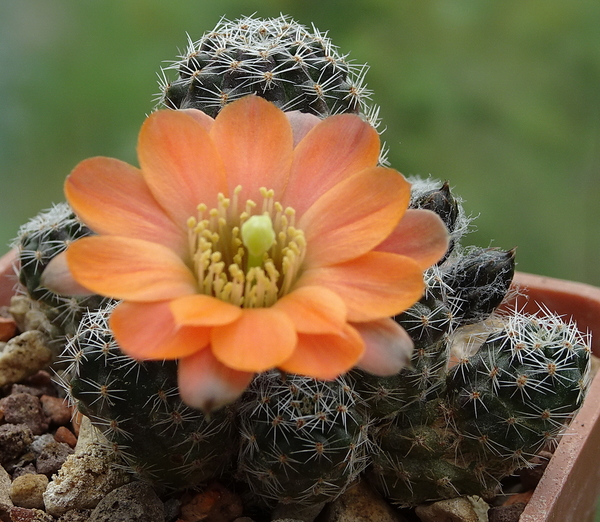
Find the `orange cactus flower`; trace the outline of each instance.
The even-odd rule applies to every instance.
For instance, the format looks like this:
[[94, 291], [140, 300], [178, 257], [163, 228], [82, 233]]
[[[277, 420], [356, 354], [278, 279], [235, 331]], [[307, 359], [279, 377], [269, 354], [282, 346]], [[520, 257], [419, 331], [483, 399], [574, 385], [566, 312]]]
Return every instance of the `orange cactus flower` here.
[[188, 404], [206, 410], [234, 400], [247, 386], [255, 373], [274, 368], [322, 379], [332, 379], [357, 365], [377, 374], [394, 374], [407, 362], [412, 346], [409, 336], [390, 318], [414, 304], [423, 295], [423, 272], [447, 251], [447, 231], [438, 216], [426, 210], [407, 210], [411, 186], [397, 171], [377, 166], [380, 146], [377, 132], [356, 115], [335, 115], [322, 121], [307, 115], [288, 115], [259, 97], [248, 96], [226, 106], [214, 120], [198, 110], [158, 111], [147, 118], [141, 130], [138, 145], [139, 169], [112, 158], [95, 157], [78, 164], [64, 185], [67, 199], [80, 218], [98, 235], [76, 240], [44, 273], [44, 283], [52, 288], [68, 287], [68, 272], [85, 290], [122, 300], [111, 316], [110, 325], [122, 350], [135, 359], [177, 359], [180, 394]]

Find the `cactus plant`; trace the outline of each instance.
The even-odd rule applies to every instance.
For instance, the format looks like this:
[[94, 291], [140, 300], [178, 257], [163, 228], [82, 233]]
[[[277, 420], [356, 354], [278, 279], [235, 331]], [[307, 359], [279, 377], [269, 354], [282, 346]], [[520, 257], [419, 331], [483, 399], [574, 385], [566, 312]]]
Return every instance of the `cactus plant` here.
[[466, 494], [489, 497], [497, 491], [501, 479], [520, 468], [527, 467], [535, 454], [548, 445], [555, 444], [566, 422], [580, 407], [589, 376], [590, 339], [578, 331], [575, 326], [550, 313], [524, 314], [516, 311], [501, 319], [500, 324], [474, 353], [463, 350], [458, 356], [458, 363], [443, 376], [435, 393], [420, 404], [419, 408], [400, 409], [396, 416], [378, 424], [374, 435], [379, 445], [370, 476], [375, 485], [389, 498], [401, 506], [412, 506], [418, 503]]
[[[40, 288], [40, 275], [49, 262], [73, 240], [91, 234], [65, 203], [41, 214], [18, 231], [21, 284], [68, 336], [59, 379], [72, 402], [105, 433], [113, 450], [122, 458], [123, 466], [140, 478], [171, 488], [195, 486], [221, 475], [245, 482], [260, 502], [314, 504], [335, 499], [370, 466], [366, 475], [386, 497], [403, 506], [465, 494], [492, 495], [503, 477], [527, 463], [540, 448], [555, 442], [565, 423], [581, 404], [589, 376], [589, 339], [577, 331], [576, 326], [548, 313], [499, 315], [496, 310], [507, 294], [514, 273], [515, 251], [462, 246], [461, 241], [471, 221], [447, 182], [413, 179], [412, 208], [433, 210], [443, 219], [452, 241], [441, 261], [424, 273], [426, 290], [420, 301], [394, 319], [409, 333], [415, 345], [411, 366], [390, 377], [377, 377], [358, 370], [328, 382], [270, 371], [258, 375], [238, 403], [207, 416], [184, 405], [178, 396], [175, 361], [136, 362], [121, 353], [107, 322], [116, 302], [102, 302], [98, 296], [71, 299]], [[297, 110], [323, 117], [344, 112], [359, 113], [375, 127], [378, 109], [368, 106], [370, 94], [363, 85], [366, 68], [351, 65], [324, 34], [283, 17], [263, 20], [249, 17], [232, 22], [224, 19], [197, 42], [190, 41], [186, 52], [167, 69], [176, 69], [178, 77], [169, 83], [164, 72], [159, 106], [171, 109], [197, 108], [214, 117], [226, 103], [252, 92], [287, 110]], [[481, 341], [462, 344], [464, 329], [475, 326], [486, 335]]]

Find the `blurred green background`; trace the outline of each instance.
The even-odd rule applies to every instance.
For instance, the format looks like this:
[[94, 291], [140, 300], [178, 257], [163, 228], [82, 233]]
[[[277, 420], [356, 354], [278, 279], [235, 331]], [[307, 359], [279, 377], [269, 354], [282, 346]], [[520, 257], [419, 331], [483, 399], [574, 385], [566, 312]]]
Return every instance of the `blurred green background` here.
[[185, 48], [187, 31], [195, 41], [224, 15], [231, 19], [254, 13], [267, 17], [287, 13], [300, 22], [328, 31], [334, 43], [355, 62], [371, 64], [366, 80], [380, 107], [392, 165], [407, 175], [417, 174], [447, 180], [466, 201], [467, 211], [480, 217], [466, 243], [507, 248], [517, 247], [518, 269], [600, 285], [600, 2], [593, 0], [235, 0], [0, 0], [0, 245], [4, 248], [24, 221], [52, 203], [62, 201], [62, 179], [81, 159], [105, 154], [135, 163], [135, 144], [140, 124], [154, 106], [159, 66]]

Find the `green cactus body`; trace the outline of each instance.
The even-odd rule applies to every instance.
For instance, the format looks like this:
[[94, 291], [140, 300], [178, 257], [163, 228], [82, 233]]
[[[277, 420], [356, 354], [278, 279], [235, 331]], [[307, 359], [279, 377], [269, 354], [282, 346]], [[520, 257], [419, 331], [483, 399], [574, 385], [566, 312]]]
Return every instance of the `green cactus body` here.
[[378, 444], [378, 449], [372, 456], [373, 463], [367, 477], [383, 495], [402, 507], [410, 507], [423, 502], [455, 497], [464, 494], [482, 494], [483, 487], [479, 481], [474, 462], [465, 461], [457, 450], [461, 440], [453, 430], [446, 403], [437, 397], [419, 405], [421, 409], [410, 409], [407, 415], [400, 415], [385, 424], [380, 424], [374, 432], [374, 438]]
[[414, 408], [401, 409], [394, 417], [378, 424], [373, 433], [379, 449], [374, 456], [369, 477], [381, 492], [399, 505], [412, 506], [422, 502], [463, 495], [492, 496], [496, 491], [502, 478], [520, 468], [529, 466], [529, 460], [547, 445], [556, 443], [567, 421], [579, 408], [589, 377], [589, 339], [578, 332], [575, 326], [549, 314], [527, 315], [515, 312], [504, 320], [504, 327], [491, 334], [476, 353], [460, 355], [458, 364], [449, 370], [436, 392]]
[[70, 397], [80, 411], [89, 417], [94, 425], [102, 431], [115, 451], [126, 463], [124, 468], [139, 477], [159, 485], [174, 488], [190, 487], [219, 476], [233, 465], [237, 439], [233, 424], [233, 412], [228, 408], [221, 409], [208, 418], [198, 411], [185, 406], [179, 398], [177, 387], [177, 366], [175, 361], [151, 361], [139, 363], [122, 354], [106, 323], [115, 303], [85, 316], [76, 335], [66, 348], [64, 358], [70, 365], [63, 381]]
[[21, 227], [13, 244], [18, 247], [20, 264], [19, 281], [31, 298], [39, 303], [43, 311], [54, 326], [58, 328], [55, 341], [61, 341], [63, 334], [68, 336], [74, 334], [83, 315], [88, 309], [97, 309], [106, 301], [99, 295], [81, 296], [61, 296], [41, 286], [40, 282], [43, 271], [54, 257], [64, 251], [72, 241], [89, 235], [93, 232], [79, 220], [67, 203], [61, 203], [39, 214]]
[[197, 108], [214, 117], [224, 105], [247, 94], [256, 94], [274, 103], [285, 111], [297, 110], [323, 117], [339, 113], [364, 113], [375, 123], [377, 111], [368, 107], [367, 102], [371, 94], [362, 83], [366, 67], [352, 65], [337, 50], [326, 36], [315, 29], [311, 31], [286, 16], [271, 19], [243, 18], [232, 22], [224, 19], [211, 31], [196, 42], [190, 41], [186, 53], [167, 69], [176, 69], [178, 76], [172, 83], [165, 79], [161, 87], [160, 106], [175, 109]]
[[395, 375], [387, 377], [380, 377], [356, 370], [352, 373], [356, 382], [355, 387], [369, 407], [369, 414], [376, 418], [383, 418], [395, 415], [399, 412], [409, 411], [411, 408], [418, 409], [420, 405], [436, 394], [446, 370], [448, 356], [447, 333], [450, 327], [449, 311], [441, 301], [425, 296], [422, 300], [405, 312], [394, 318], [398, 323], [404, 327], [414, 341], [414, 347], [410, 367], [405, 368]]
[[448, 374], [448, 395], [456, 413], [456, 428], [463, 438], [465, 451], [481, 453], [482, 458], [491, 460], [495, 457], [507, 462], [508, 472], [523, 465], [547, 444], [555, 443], [566, 421], [580, 407], [589, 372], [590, 342], [572, 325], [565, 323], [558, 317], [548, 314], [529, 315], [515, 314], [508, 318], [505, 328], [489, 337], [476, 354], [468, 357]]
[[367, 451], [370, 447], [367, 436], [367, 422], [359, 412], [356, 395], [348, 382], [341, 378], [327, 383], [296, 375], [288, 375], [283, 378], [276, 372], [268, 372], [256, 378], [243, 400], [240, 413], [241, 450], [239, 455], [238, 474], [249, 484], [255, 495], [267, 503], [283, 502], [287, 503], [314, 504], [335, 499], [357, 478], [367, 464]]

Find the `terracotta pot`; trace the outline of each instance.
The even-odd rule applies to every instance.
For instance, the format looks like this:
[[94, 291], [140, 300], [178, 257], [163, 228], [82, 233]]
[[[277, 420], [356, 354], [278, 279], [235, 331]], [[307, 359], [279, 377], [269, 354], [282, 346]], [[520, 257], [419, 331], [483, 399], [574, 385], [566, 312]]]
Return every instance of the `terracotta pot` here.
[[[593, 520], [597, 501], [600, 495], [600, 373], [593, 381], [586, 401], [558, 446], [534, 494], [520, 518], [520, 522], [587, 522]], [[536, 302], [544, 305], [551, 311], [574, 319], [582, 330], [589, 330], [593, 333], [592, 350], [600, 357], [600, 289], [588, 285], [522, 273], [516, 273], [515, 281], [528, 298], [525, 310], [537, 311]], [[14, 272], [12, 267], [17, 252], [11, 251], [0, 259], [0, 306], [8, 303], [14, 287]], [[519, 298], [519, 306], [525, 304], [523, 298]]]

